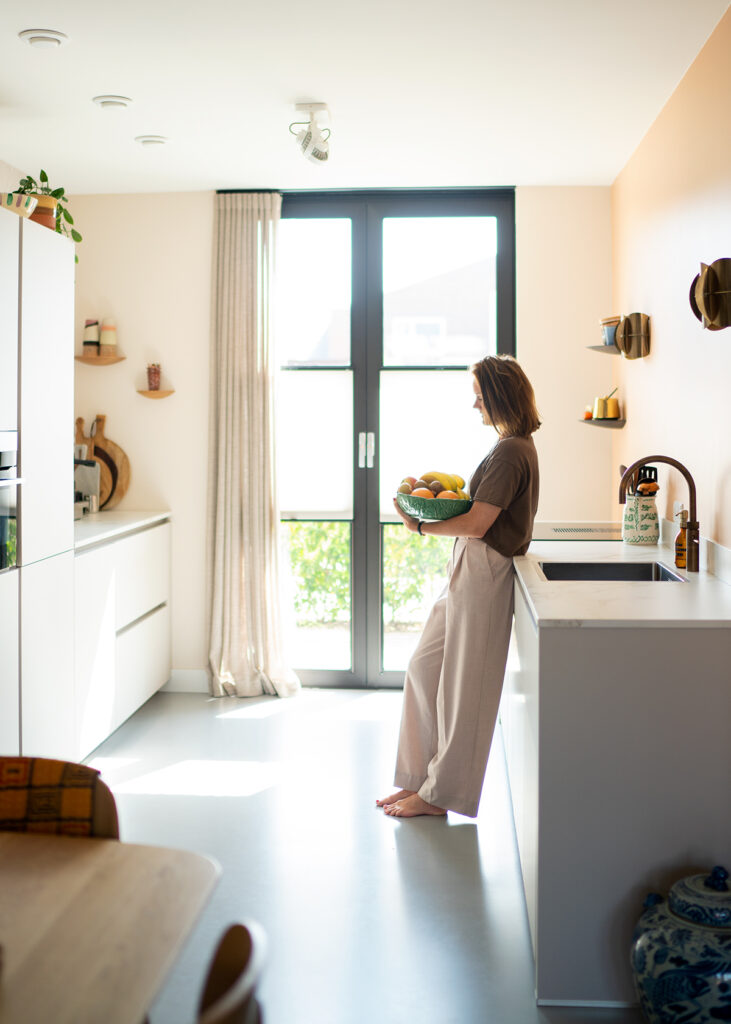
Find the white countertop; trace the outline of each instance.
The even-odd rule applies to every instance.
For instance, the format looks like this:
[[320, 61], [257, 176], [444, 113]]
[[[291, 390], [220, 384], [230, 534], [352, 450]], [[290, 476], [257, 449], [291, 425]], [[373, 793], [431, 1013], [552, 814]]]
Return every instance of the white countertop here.
[[170, 511], [140, 510], [128, 510], [122, 511], [110, 510], [86, 515], [74, 522], [75, 536], [75, 551], [100, 543], [116, 539], [124, 535], [169, 519]]
[[[629, 546], [620, 541], [532, 541], [527, 555], [514, 558], [517, 577], [537, 627], [668, 627], [731, 628], [731, 586], [705, 570], [692, 574], [674, 567], [674, 550], [668, 545]], [[541, 561], [588, 562], [662, 562], [687, 582], [593, 581], [547, 581], [538, 566]]]

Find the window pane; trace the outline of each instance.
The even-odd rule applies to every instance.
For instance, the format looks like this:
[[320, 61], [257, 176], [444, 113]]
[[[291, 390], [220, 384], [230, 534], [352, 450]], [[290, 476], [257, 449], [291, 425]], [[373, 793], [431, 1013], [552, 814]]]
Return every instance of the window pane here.
[[383, 223], [383, 305], [384, 365], [467, 365], [496, 352], [496, 280], [497, 222], [495, 217], [430, 217], [426, 218], [386, 218]]
[[382, 371], [380, 375], [379, 490], [380, 521], [394, 520], [393, 498], [400, 482], [407, 475], [415, 476], [434, 471], [460, 474], [468, 485], [470, 475], [496, 442], [496, 432], [483, 424], [479, 412], [474, 409], [473, 377], [469, 371]]
[[351, 524], [343, 522], [281, 522], [280, 528], [283, 604], [288, 657], [295, 669], [351, 669]]
[[277, 473], [280, 509], [283, 517], [305, 516], [309, 518], [350, 519], [353, 514], [353, 388], [352, 371], [292, 371], [280, 372], [277, 408]]
[[404, 671], [433, 603], [446, 583], [448, 561], [454, 541], [450, 538], [430, 537], [416, 538], [400, 524], [383, 526], [383, 605], [382, 609], [383, 631], [383, 671]]
[[276, 328], [280, 364], [284, 366], [350, 365], [351, 245], [351, 222], [347, 219], [292, 219], [280, 220], [277, 239], [277, 311]]

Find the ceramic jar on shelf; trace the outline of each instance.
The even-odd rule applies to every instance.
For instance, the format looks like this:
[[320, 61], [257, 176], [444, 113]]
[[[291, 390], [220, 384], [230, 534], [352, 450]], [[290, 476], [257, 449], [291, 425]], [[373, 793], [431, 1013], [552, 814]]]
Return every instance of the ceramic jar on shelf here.
[[724, 868], [716, 865], [709, 875], [694, 875], [680, 880], [671, 887], [667, 902], [658, 894], [650, 893], [645, 901], [645, 909], [636, 926], [632, 942], [631, 963], [641, 1009], [649, 1024], [707, 1024], [714, 1021], [731, 1021], [731, 891], [728, 884], [729, 872]]

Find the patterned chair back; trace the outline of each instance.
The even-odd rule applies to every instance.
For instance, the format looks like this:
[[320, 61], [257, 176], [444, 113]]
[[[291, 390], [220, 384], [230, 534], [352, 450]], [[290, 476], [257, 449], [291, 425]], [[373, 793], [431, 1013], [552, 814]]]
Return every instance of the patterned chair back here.
[[112, 793], [101, 780], [98, 771], [85, 765], [46, 758], [0, 756], [0, 831], [7, 831], [118, 839], [119, 831], [116, 807]]

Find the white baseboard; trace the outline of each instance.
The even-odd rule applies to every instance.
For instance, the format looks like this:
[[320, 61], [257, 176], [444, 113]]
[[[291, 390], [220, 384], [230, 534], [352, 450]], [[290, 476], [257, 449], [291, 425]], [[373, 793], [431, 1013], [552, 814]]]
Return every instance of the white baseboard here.
[[169, 680], [161, 687], [160, 692], [197, 692], [210, 693], [208, 673], [206, 669], [173, 669]]

